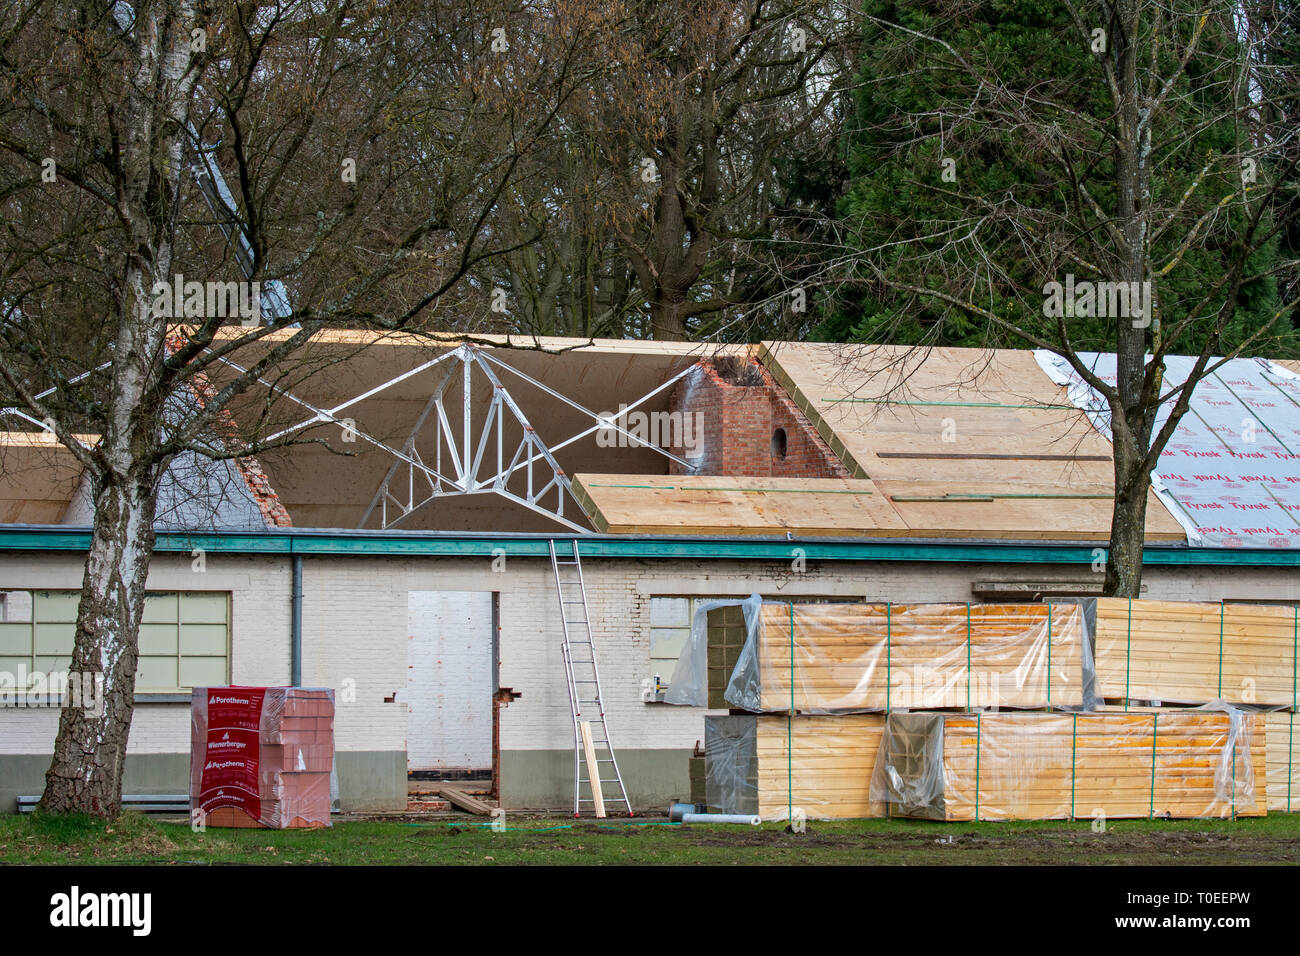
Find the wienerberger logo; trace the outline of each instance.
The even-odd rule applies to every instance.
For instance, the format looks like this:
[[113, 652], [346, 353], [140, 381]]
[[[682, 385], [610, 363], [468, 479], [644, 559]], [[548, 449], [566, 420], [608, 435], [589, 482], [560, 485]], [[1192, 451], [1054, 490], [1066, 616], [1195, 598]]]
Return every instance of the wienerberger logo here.
[[82, 893], [77, 885], [73, 885], [68, 893], [56, 893], [51, 898], [50, 924], [54, 927], [64, 928], [97, 927], [101, 928], [118, 927], [131, 928], [134, 936], [149, 936], [151, 929], [151, 893]]

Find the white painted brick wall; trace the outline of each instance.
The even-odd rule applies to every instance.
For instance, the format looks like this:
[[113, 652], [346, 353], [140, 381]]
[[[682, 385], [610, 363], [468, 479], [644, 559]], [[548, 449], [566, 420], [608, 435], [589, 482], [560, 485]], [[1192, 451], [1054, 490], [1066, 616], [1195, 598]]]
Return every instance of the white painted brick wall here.
[[[308, 556], [304, 558], [304, 684], [333, 687], [337, 693], [336, 746], [339, 750], [405, 750], [405, 704], [384, 702], [406, 683], [407, 593], [411, 590], [496, 591], [500, 593], [500, 683], [524, 695], [502, 711], [501, 748], [510, 750], [570, 748], [572, 729], [561, 659], [558, 605], [548, 560], [509, 558], [503, 571], [494, 572], [491, 558], [412, 558]], [[647, 704], [641, 700], [642, 679], [649, 677], [649, 597], [656, 595], [745, 596], [756, 590], [769, 597], [804, 595], [859, 597], [897, 601], [970, 601], [973, 580], [1085, 580], [1088, 569], [999, 564], [808, 562], [806, 573], [794, 574], [786, 562], [593, 559], [583, 562], [612, 738], [619, 749], [688, 749], [703, 735], [703, 709]], [[202, 580], [191, 571], [188, 556], [158, 556], [148, 586], [168, 590], [205, 589], [233, 591], [232, 679], [235, 683], [280, 684], [289, 681], [290, 569], [288, 557], [248, 557], [210, 552]], [[1147, 597], [1183, 600], [1300, 599], [1300, 575], [1289, 569], [1196, 569], [1149, 567], [1146, 573]], [[82, 565], [75, 554], [0, 553], [0, 588], [78, 588]], [[131, 752], [185, 752], [189, 746], [188, 708], [182, 704], [140, 704], [130, 740]], [[0, 753], [49, 753], [58, 722], [54, 711], [0, 711]], [[356, 700], [346, 699], [350, 680]]]
[[[232, 595], [231, 677], [234, 683], [275, 684], [288, 683], [290, 667], [290, 574], [288, 558], [207, 553], [204, 573], [195, 573], [190, 556], [166, 554], [155, 556], [146, 587], [152, 590], [200, 590], [229, 591]], [[0, 589], [80, 589], [84, 559], [75, 554], [30, 552], [26, 553], [0, 553]], [[128, 745], [129, 753], [174, 753], [190, 751], [189, 704], [165, 703], [138, 703], [135, 709]], [[54, 709], [0, 709], [0, 754], [51, 753], [57, 732], [58, 712]]]

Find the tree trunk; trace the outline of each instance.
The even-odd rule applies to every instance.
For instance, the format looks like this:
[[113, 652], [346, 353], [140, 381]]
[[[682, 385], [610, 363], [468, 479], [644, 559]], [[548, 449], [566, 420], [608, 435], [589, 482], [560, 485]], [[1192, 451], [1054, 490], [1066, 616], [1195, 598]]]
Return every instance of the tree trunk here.
[[1128, 469], [1127, 475], [1121, 476], [1117, 455], [1116, 482], [1104, 591], [1105, 596], [1139, 598], [1142, 581], [1146, 510], [1151, 477], [1140, 466]]
[[57, 813], [82, 812], [109, 819], [120, 812], [125, 756], [133, 709], [139, 630], [153, 545], [158, 477], [169, 463], [159, 455], [166, 390], [160, 386], [167, 319], [153, 311], [153, 284], [171, 279], [176, 199], [182, 174], [189, 101], [196, 74], [190, 68], [190, 30], [196, 20], [193, 0], [160, 0], [137, 5], [129, 36], [133, 53], [125, 104], [118, 205], [128, 236], [117, 316], [104, 432], [94, 454], [92, 538], [84, 572], [71, 670], [83, 686], [97, 674], [103, 685], [95, 708], [64, 706], [40, 809]]
[[[1145, 363], [1150, 315], [1144, 322], [1116, 316], [1116, 394], [1110, 403], [1115, 492], [1104, 595], [1137, 598], [1140, 594], [1145, 533], [1145, 516], [1150, 477], [1144, 466], [1151, 439], [1154, 410], [1147, 408], [1144, 390], [1147, 369]], [[1116, 106], [1117, 135], [1115, 149], [1116, 223], [1122, 234], [1114, 278], [1129, 284], [1147, 281], [1147, 250], [1150, 197], [1150, 127], [1142, 122], [1141, 86], [1138, 80], [1137, 45], [1140, 6], [1133, 0], [1125, 0], [1115, 7], [1114, 67], [1120, 96]]]
[[111, 819], [120, 812], [124, 765], [132, 712], [138, 652], [138, 632], [144, 603], [146, 578], [155, 537], [153, 526], [157, 486], [151, 475], [136, 475], [128, 479], [99, 482], [94, 495], [95, 513], [91, 545], [84, 573], [69, 686], [93, 686], [83, 675], [102, 675], [102, 690], [92, 698], [79, 700], [67, 694], [40, 810], [59, 813], [82, 812]]
[[659, 294], [651, 303], [652, 334], [655, 340], [666, 341], [681, 341], [687, 339], [685, 322], [682, 312], [685, 301], [674, 298], [663, 290], [659, 290]]

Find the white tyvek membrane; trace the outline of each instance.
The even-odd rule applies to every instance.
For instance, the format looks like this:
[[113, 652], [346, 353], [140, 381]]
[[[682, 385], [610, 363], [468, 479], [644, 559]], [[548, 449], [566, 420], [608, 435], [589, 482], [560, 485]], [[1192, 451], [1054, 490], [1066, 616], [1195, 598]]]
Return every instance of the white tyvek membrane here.
[[[1158, 496], [1187, 533], [1189, 544], [1196, 547], [1281, 549], [1300, 548], [1300, 376], [1265, 358], [1231, 359], [1195, 386], [1189, 409], [1162, 454], [1151, 481]], [[1066, 388], [1071, 403], [1085, 411], [1099, 432], [1110, 439], [1110, 413], [1106, 402], [1072, 370], [1065, 359], [1044, 350], [1035, 351], [1036, 361], [1053, 382]], [[1107, 383], [1116, 381], [1116, 357], [1109, 353], [1080, 353], [1079, 357]], [[1166, 390], [1186, 380], [1196, 360], [1188, 356], [1170, 356], [1166, 360]], [[1156, 422], [1157, 431], [1167, 418], [1167, 404]]]

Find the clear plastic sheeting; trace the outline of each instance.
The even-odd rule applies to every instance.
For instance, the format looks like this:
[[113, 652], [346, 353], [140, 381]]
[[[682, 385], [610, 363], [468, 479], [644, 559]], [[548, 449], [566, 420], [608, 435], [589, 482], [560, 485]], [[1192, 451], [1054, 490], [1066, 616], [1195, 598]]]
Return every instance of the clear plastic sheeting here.
[[738, 606], [742, 607], [748, 632], [752, 633], [762, 601], [761, 595], [754, 594], [744, 600], [720, 600], [704, 602], [697, 606], [692, 620], [691, 633], [674, 669], [664, 699], [664, 703], [688, 706], [708, 706], [708, 612], [719, 608]]
[[941, 820], [979, 820], [1238, 817], [1265, 814], [1264, 789], [1256, 787], [1254, 768], [1264, 764], [1264, 715], [1245, 712], [1217, 703], [1197, 710], [1055, 714], [1021, 713], [975, 714], [891, 714], [887, 719], [871, 787], [871, 799], [889, 803], [891, 814]]
[[814, 716], [740, 715], [706, 718], [706, 791], [709, 808], [728, 813], [757, 813], [763, 820], [846, 819], [883, 816], [884, 805], [871, 799], [871, 779], [886, 719], [881, 715]]
[[891, 805], [892, 815], [930, 819], [944, 819], [944, 799], [943, 724], [944, 714], [907, 713], [890, 715], [882, 735], [881, 749], [874, 768], [869, 794], [871, 799]]
[[705, 724], [705, 757], [706, 803], [711, 811], [730, 813], [757, 813], [758, 803], [757, 776], [757, 719], [751, 716], [706, 717]]
[[724, 697], [732, 706], [756, 712], [832, 713], [947, 708], [1088, 708], [1094, 700], [1086, 691], [1091, 681], [1092, 657], [1085, 612], [1078, 603], [1034, 604], [799, 604], [786, 602], [761, 605]]

